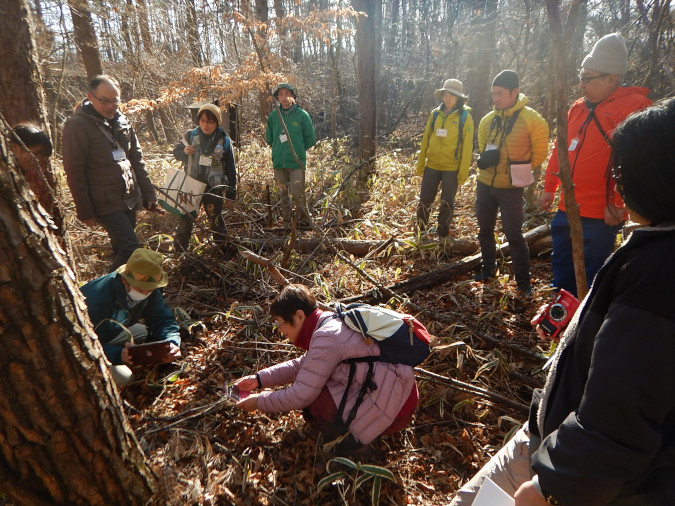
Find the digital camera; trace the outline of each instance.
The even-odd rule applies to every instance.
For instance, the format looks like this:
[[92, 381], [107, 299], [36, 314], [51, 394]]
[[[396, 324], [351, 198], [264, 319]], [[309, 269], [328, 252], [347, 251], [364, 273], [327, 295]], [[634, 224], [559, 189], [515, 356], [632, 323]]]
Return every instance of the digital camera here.
[[477, 164], [478, 168], [482, 170], [498, 165], [500, 158], [500, 150], [496, 148], [488, 149], [481, 152], [477, 160]]
[[564, 289], [560, 289], [554, 301], [548, 305], [542, 313], [537, 323], [544, 331], [548, 335], [554, 339], [567, 324], [574, 314], [580, 303], [576, 297]]

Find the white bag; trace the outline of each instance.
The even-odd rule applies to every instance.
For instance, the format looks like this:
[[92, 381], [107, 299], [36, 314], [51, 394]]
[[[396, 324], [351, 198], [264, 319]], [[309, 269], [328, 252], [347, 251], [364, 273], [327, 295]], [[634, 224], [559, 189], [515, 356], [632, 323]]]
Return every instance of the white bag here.
[[166, 177], [163, 190], [167, 193], [168, 197], [164, 195], [160, 198], [159, 202], [162, 207], [171, 213], [179, 217], [189, 214], [196, 218], [198, 213], [202, 196], [207, 185], [189, 176], [185, 171], [169, 167], [166, 170]]
[[534, 182], [534, 178], [532, 172], [532, 163], [520, 163], [516, 162], [510, 164], [511, 180], [511, 184], [516, 187], [524, 187], [528, 186]]

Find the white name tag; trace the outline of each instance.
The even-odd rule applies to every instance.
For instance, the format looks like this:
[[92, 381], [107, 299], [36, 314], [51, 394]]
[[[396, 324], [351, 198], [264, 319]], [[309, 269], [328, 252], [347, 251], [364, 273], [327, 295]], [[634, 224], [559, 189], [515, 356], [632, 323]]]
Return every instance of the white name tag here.
[[280, 138], [280, 142], [283, 143], [287, 142], [287, 138], [286, 134], [281, 134], [279, 138]]
[[207, 166], [211, 166], [212, 160], [213, 159], [209, 156], [207, 156], [201, 155], [199, 159], [199, 165]]
[[486, 151], [491, 150], [495, 150], [497, 149], [497, 145], [493, 144], [487, 144], [485, 150]]
[[447, 137], [447, 129], [442, 129], [440, 128], [436, 130], [436, 135], [439, 137]]
[[579, 142], [579, 138], [575, 138], [571, 140], [568, 151], [575, 151], [576, 148]]
[[113, 160], [117, 161], [121, 161], [126, 159], [126, 155], [123, 149], [116, 149], [112, 151]]

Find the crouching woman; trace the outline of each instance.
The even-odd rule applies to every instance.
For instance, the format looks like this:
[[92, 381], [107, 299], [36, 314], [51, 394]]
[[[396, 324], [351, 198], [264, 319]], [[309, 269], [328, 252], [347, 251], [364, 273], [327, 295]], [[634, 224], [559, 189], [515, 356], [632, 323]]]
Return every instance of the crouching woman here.
[[[293, 344], [307, 351], [303, 356], [270, 367], [240, 379], [236, 383], [240, 390], [245, 392], [291, 384], [286, 388], [252, 394], [236, 404], [239, 408], [252, 411], [257, 409], [265, 413], [280, 412], [302, 409], [305, 419], [315, 428], [323, 432], [326, 439], [332, 439], [349, 430], [350, 436], [346, 445], [366, 445], [381, 435], [398, 432], [410, 422], [419, 398], [413, 367], [406, 365], [375, 361], [372, 376], [367, 389], [361, 389], [367, 381], [369, 363], [357, 363], [353, 380], [344, 398], [350, 375], [350, 365], [342, 360], [358, 357], [378, 356], [381, 352], [375, 342], [368, 344], [361, 334], [352, 330], [331, 312], [318, 309], [316, 299], [304, 285], [293, 284], [285, 286], [271, 304], [271, 313], [276, 319], [280, 332]], [[360, 394], [363, 398], [349, 421]], [[344, 401], [342, 413], [338, 415], [339, 408]]]

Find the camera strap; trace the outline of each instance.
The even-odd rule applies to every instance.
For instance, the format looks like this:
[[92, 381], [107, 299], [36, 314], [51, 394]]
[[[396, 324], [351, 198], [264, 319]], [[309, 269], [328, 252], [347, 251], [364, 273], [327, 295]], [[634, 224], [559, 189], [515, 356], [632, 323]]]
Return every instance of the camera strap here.
[[490, 129], [493, 130], [495, 123], [500, 123], [497, 127], [497, 131], [493, 140], [494, 141], [498, 137], [501, 130], [501, 138], [498, 147], [500, 150], [504, 143], [506, 138], [511, 132], [515, 124], [520, 113], [521, 109], [518, 109], [511, 117], [510, 119], [506, 121], [504, 129], [501, 129], [501, 122], [501, 117], [497, 116], [496, 115], [494, 119]]

